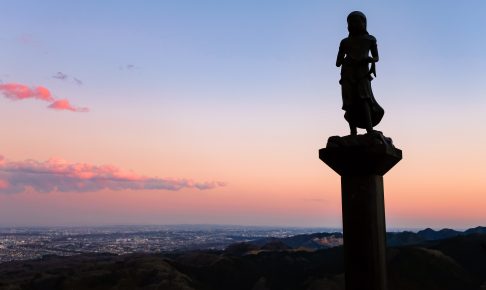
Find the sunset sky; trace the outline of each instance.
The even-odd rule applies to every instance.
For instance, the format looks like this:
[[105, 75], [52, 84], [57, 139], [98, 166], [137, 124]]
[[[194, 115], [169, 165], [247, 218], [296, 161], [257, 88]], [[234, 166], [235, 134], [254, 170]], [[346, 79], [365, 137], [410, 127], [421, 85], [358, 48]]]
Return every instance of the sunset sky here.
[[0, 37], [0, 226], [150, 224], [221, 224], [341, 227], [340, 177], [318, 159], [318, 149], [325, 147], [328, 136], [349, 134], [341, 107], [339, 72], [335, 62], [339, 41], [347, 36], [346, 17], [351, 11], [361, 10], [368, 16], [368, 31], [377, 38], [380, 60], [377, 66], [377, 77], [372, 83], [375, 96], [387, 113], [376, 129], [393, 138], [395, 145], [403, 150], [404, 159], [384, 177], [387, 228], [466, 228], [486, 224], [486, 2], [481, 0], [461, 1], [391, 1], [173, 0], [169, 1], [89, 0], [1, 0]]

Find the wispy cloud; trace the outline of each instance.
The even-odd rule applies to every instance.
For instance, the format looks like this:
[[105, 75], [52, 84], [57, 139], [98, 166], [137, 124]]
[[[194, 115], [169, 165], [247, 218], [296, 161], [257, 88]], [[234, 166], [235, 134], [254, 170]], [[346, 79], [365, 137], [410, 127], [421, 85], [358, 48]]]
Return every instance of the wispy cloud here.
[[21, 44], [27, 46], [36, 46], [40, 43], [39, 42], [32, 34], [22, 34], [17, 37], [17, 41]]
[[72, 77], [65, 73], [58, 71], [60, 72], [58, 72], [52, 76], [52, 78], [64, 81], [66, 81], [73, 80], [71, 81], [78, 85], [83, 85], [83, 81], [75, 77]]
[[51, 102], [48, 108], [59, 110], [66, 110], [76, 112], [87, 112], [90, 110], [87, 108], [81, 108], [72, 106], [67, 99], [62, 99], [56, 100], [50, 91], [46, 88], [42, 86], [32, 87], [17, 83], [8, 83], [4, 84], [0, 84], [0, 93], [4, 95], [7, 98], [13, 100], [36, 99], [44, 101]]
[[64, 73], [60, 72], [57, 72], [56, 74], [52, 76], [53, 78], [61, 80], [65, 80], [68, 79], [68, 75]]
[[327, 200], [322, 198], [304, 198], [301, 200], [309, 202], [313, 202], [320, 203], [327, 202]]
[[119, 70], [123, 70], [132, 71], [137, 69], [140, 67], [138, 67], [133, 64], [125, 64], [127, 65], [123, 65], [119, 67]]
[[80, 80], [76, 78], [73, 78], [73, 81], [78, 85], [83, 85], [83, 81]]
[[165, 190], [176, 191], [185, 188], [194, 188], [200, 190], [205, 190], [225, 186], [223, 182], [214, 181], [204, 182], [196, 182], [189, 179], [179, 179], [152, 177], [148, 177], [137, 174], [131, 171], [126, 171], [111, 165], [103, 165], [99, 166], [85, 163], [70, 163], [62, 159], [52, 158], [46, 161], [41, 162], [33, 160], [27, 160], [19, 162], [10, 162], [0, 155], [0, 193], [8, 194], [19, 193], [31, 190], [45, 193], [58, 191], [59, 192], [92, 192], [106, 189], [111, 190]]

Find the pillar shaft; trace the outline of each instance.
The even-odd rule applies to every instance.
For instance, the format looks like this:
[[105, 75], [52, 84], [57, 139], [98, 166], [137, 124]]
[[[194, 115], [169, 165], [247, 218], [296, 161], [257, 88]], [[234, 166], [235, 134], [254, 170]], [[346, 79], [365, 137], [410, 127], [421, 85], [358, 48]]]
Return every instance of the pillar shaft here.
[[344, 240], [345, 270], [346, 290], [386, 290], [386, 260], [385, 256], [386, 248], [383, 177], [378, 175], [369, 175], [365, 176], [341, 176], [342, 200], [343, 230]]

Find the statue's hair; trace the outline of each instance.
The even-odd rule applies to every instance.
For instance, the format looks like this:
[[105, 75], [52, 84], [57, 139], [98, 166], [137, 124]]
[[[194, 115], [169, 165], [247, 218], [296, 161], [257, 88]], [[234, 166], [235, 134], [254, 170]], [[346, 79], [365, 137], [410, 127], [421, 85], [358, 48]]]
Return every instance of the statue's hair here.
[[351, 18], [358, 17], [363, 21], [364, 25], [364, 32], [365, 34], [369, 34], [367, 30], [367, 19], [364, 13], [360, 11], [352, 11], [347, 17], [347, 21], [349, 25], [349, 23]]
[[354, 11], [350, 13], [347, 17], [347, 21], [349, 22], [350, 18], [355, 17], [360, 17], [363, 21], [365, 25], [366, 28], [367, 21], [366, 17], [364, 13], [360, 11]]

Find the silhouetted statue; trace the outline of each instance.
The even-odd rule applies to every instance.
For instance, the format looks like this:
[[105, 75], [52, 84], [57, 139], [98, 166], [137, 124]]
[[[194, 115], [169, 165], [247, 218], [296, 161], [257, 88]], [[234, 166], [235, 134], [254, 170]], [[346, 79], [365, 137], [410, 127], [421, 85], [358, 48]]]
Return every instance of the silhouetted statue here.
[[[371, 86], [372, 74], [376, 77], [375, 64], [379, 59], [376, 38], [369, 34], [366, 29], [367, 23], [366, 17], [361, 11], [354, 11], [348, 15], [347, 19], [349, 36], [341, 41], [336, 62], [336, 66], [341, 68], [341, 76], [340, 83], [342, 87], [342, 96], [343, 104], [342, 109], [346, 111], [344, 117], [348, 121], [352, 135], [357, 135], [357, 127], [362, 128], [367, 130], [367, 134], [373, 132], [373, 127], [379, 123], [384, 115], [384, 111], [376, 101], [373, 94]], [[371, 62], [371, 68], [368, 66]]]

